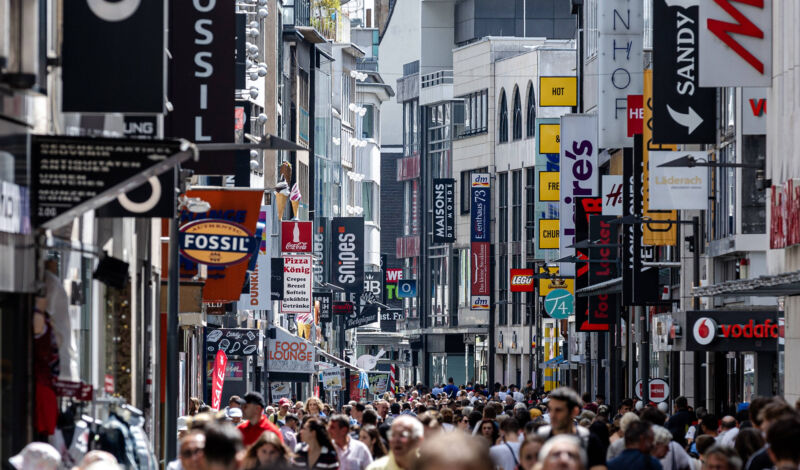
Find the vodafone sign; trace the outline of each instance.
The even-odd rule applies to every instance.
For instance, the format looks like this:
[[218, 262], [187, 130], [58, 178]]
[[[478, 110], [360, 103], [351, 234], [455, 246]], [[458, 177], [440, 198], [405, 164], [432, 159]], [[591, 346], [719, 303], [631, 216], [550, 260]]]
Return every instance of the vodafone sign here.
[[687, 350], [738, 351], [776, 351], [778, 338], [783, 337], [783, 327], [778, 324], [777, 312], [773, 311], [696, 311], [687, 313], [687, 329], [690, 333], [687, 338]]

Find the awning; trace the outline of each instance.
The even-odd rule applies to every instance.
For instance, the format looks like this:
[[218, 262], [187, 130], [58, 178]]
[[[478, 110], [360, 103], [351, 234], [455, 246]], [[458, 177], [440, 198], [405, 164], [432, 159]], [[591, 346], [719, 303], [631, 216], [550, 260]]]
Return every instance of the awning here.
[[728, 281], [707, 286], [694, 287], [692, 290], [692, 297], [702, 297], [718, 295], [723, 296], [789, 296], [800, 295], [800, 271], [795, 271], [774, 275], [766, 275], [751, 279], [744, 279]]
[[584, 288], [578, 289], [575, 292], [576, 297], [585, 297], [594, 296], [602, 294], [622, 293], [622, 277], [618, 277], [610, 280], [588, 286]]
[[318, 355], [323, 357], [330, 362], [338, 366], [343, 367], [350, 369], [357, 369], [356, 366], [349, 363], [344, 360], [329, 353], [318, 347], [315, 347]]

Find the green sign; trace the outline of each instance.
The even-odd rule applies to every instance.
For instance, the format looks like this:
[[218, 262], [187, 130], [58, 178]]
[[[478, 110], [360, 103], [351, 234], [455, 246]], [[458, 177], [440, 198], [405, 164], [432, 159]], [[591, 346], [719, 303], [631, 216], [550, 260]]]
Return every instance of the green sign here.
[[567, 289], [555, 289], [548, 293], [544, 300], [544, 304], [545, 310], [549, 316], [555, 319], [567, 319], [574, 311], [574, 297]]

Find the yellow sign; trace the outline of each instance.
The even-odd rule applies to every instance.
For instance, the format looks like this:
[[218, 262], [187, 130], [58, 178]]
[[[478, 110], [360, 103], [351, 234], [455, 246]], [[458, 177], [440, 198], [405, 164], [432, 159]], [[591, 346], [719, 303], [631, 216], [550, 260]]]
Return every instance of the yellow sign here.
[[559, 219], [539, 219], [539, 249], [559, 249]]
[[[550, 293], [553, 289], [565, 289], [574, 295], [574, 278], [554, 278], [550, 279], [539, 279], [539, 295], [543, 297]], [[547, 271], [551, 274], [558, 274], [559, 270], [558, 266], [548, 266]], [[540, 267], [538, 272], [544, 273], [546, 269]]]
[[539, 105], [543, 107], [552, 106], [577, 106], [577, 77], [540, 77], [539, 96]]
[[539, 154], [560, 154], [560, 124], [539, 124]]
[[[643, 100], [644, 104], [643, 127], [643, 134], [642, 138], [643, 146], [643, 214], [645, 218], [656, 220], [677, 220], [677, 211], [649, 211], [649, 152], [656, 150], [677, 150], [676, 145], [660, 144], [654, 144], [652, 140], [653, 118], [652, 98], [653, 94], [652, 85], [652, 70], [644, 70], [644, 87]], [[664, 246], [676, 244], [677, 229], [676, 224], [654, 223], [643, 224], [643, 244], [648, 245]]]
[[559, 201], [560, 197], [559, 186], [560, 176], [560, 172], [539, 172], [539, 201], [544, 202], [555, 201]]
[[183, 256], [198, 263], [216, 266], [230, 265], [245, 261], [251, 257], [254, 246], [253, 235], [241, 225], [224, 220], [210, 219], [201, 219], [183, 225], [180, 229], [180, 251]]

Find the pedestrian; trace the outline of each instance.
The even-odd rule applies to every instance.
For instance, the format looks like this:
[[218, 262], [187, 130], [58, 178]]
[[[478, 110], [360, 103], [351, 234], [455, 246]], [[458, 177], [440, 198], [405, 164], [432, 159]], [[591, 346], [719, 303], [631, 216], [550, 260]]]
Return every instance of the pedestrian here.
[[248, 446], [253, 444], [263, 432], [273, 432], [283, 441], [282, 435], [278, 427], [269, 421], [268, 417], [263, 414], [265, 403], [263, 396], [258, 392], [249, 392], [244, 396], [245, 404], [243, 408], [243, 416], [245, 420], [238, 427], [242, 435], [244, 445]]
[[537, 429], [537, 434], [547, 439], [559, 434], [570, 434], [579, 438], [582, 448], [587, 456], [588, 468], [601, 467], [606, 463], [606, 456], [604, 452], [604, 446], [599, 438], [591, 434], [589, 430], [583, 427], [575, 425], [575, 420], [581, 408], [581, 400], [575, 391], [566, 387], [560, 387], [550, 393], [547, 405], [550, 418], [550, 425], [543, 426]]
[[373, 460], [376, 460], [387, 455], [388, 452], [378, 431], [377, 427], [370, 425], [362, 426], [359, 432], [359, 440], [365, 444], [371, 453]]
[[515, 470], [519, 464], [520, 446], [521, 446], [520, 437], [520, 427], [518, 421], [513, 418], [506, 418], [500, 425], [500, 443], [490, 447], [489, 454], [495, 468], [506, 470]]
[[57, 450], [49, 444], [41, 442], [33, 442], [28, 444], [17, 454], [9, 458], [9, 462], [16, 470], [57, 470], [61, 463], [61, 456]]
[[188, 415], [191, 416], [198, 414], [200, 408], [203, 404], [201, 400], [199, 398], [195, 397], [190, 397], [189, 400], [189, 404]]
[[330, 417], [327, 429], [333, 443], [339, 459], [340, 469], [345, 470], [365, 470], [368, 465], [373, 461], [372, 454], [366, 444], [355, 439], [351, 439], [349, 419], [345, 414], [336, 414]]
[[739, 432], [738, 423], [736, 419], [732, 416], [729, 415], [722, 418], [720, 425], [721, 432], [719, 434], [716, 439], [717, 445], [733, 448], [735, 443], [735, 439]]
[[233, 424], [238, 426], [242, 422], [243, 414], [241, 408], [229, 408], [226, 414]]
[[693, 466], [691, 458], [679, 444], [673, 440], [673, 434], [666, 428], [655, 424], [652, 429], [654, 434], [654, 444], [652, 456], [659, 460], [662, 466], [663, 470], [692, 470]]
[[290, 413], [291, 406], [292, 404], [290, 400], [284, 397], [279, 400], [278, 405], [278, 411], [270, 417], [271, 422], [276, 425], [280, 426], [280, 422], [284, 421], [286, 416]]
[[672, 434], [675, 441], [682, 446], [686, 448], [686, 434], [694, 418], [688, 410], [688, 401], [684, 396], [680, 396], [675, 399], [674, 408], [674, 412], [667, 422], [666, 426]]
[[616, 416], [614, 416], [614, 421], [622, 417], [625, 413], [633, 411], [633, 399], [627, 398], [622, 400], [619, 407], [618, 412]]
[[417, 451], [424, 438], [424, 431], [422, 423], [417, 419], [413, 417], [405, 415], [400, 415], [392, 424], [388, 434], [389, 448], [389, 454], [375, 461], [367, 467], [367, 470], [409, 470], [416, 456]]
[[764, 446], [765, 442], [764, 438], [759, 430], [755, 428], [749, 428], [745, 429], [741, 429], [735, 440], [734, 448], [744, 463], [747, 462], [753, 454]]
[[339, 460], [334, 446], [323, 422], [320, 418], [314, 417], [307, 417], [303, 422], [300, 433], [301, 442], [297, 447], [292, 463], [292, 468], [313, 470], [314, 469], [339, 469]]
[[449, 377], [448, 380], [448, 384], [443, 388], [443, 392], [450, 398], [452, 399], [456, 398], [456, 395], [458, 391], [458, 387], [455, 386], [453, 377]]
[[639, 469], [662, 470], [661, 463], [650, 454], [653, 448], [654, 435], [651, 423], [644, 421], [638, 421], [630, 424], [625, 433], [625, 450], [617, 457], [607, 462], [607, 466], [608, 470], [622, 470]]
[[494, 445], [497, 441], [499, 437], [499, 433], [497, 424], [493, 419], [485, 418], [480, 422], [479, 435], [483, 437], [487, 440], [487, 444], [490, 446]]
[[518, 470], [533, 470], [538, 462], [538, 455], [545, 441], [542, 437], [535, 435], [530, 435], [521, 443], [519, 451], [519, 461]]
[[205, 457], [204, 453], [205, 445], [205, 434], [199, 430], [191, 430], [181, 438], [179, 443], [178, 458], [166, 466], [167, 470], [203, 470], [205, 467]]
[[493, 470], [492, 462], [489, 457], [488, 447], [483, 440], [477, 437], [460, 433], [440, 433], [433, 438], [424, 442], [420, 448], [419, 457], [413, 462], [412, 470], [438, 470], [442, 469], [453, 470]]
[[626, 412], [619, 420], [619, 429], [610, 439], [610, 444], [608, 447], [606, 455], [606, 460], [612, 460], [621, 454], [625, 448], [625, 442], [624, 435], [628, 428], [632, 423], [640, 421], [639, 416], [632, 412]]
[[231, 424], [226, 422], [212, 421], [206, 425], [204, 430], [205, 438], [205, 442], [203, 453], [205, 460], [205, 465], [204, 470], [236, 470], [240, 468], [244, 457], [243, 451], [242, 434]]
[[[741, 470], [742, 465], [741, 460], [732, 448], [714, 445], [704, 453], [704, 463], [702, 469], [705, 470]], [[793, 469], [794, 470], [798, 469], [796, 464]]]
[[[115, 456], [109, 452], [100, 450], [91, 450], [84, 455], [78, 467], [75, 467], [79, 470], [96, 469], [101, 466], [106, 470], [112, 470], [121, 469]], [[175, 466], [168, 466], [167, 470], [180, 469], [189, 469], [193, 470], [201, 467], [193, 466], [181, 466], [181, 460], [177, 460], [170, 464]], [[200, 462], [204, 465], [204, 460], [197, 460]]]
[[296, 434], [298, 429], [299, 421], [298, 417], [294, 413], [289, 413], [284, 418], [283, 424], [280, 428], [280, 431], [283, 437], [283, 440], [289, 450], [293, 452], [297, 444]]
[[322, 402], [316, 396], [310, 396], [306, 401], [304, 407], [304, 416], [317, 417], [326, 417], [323, 410]]
[[775, 470], [797, 470], [800, 466], [800, 418], [794, 411], [783, 417], [776, 420], [770, 424], [766, 439], [769, 445], [768, 453], [775, 465]]
[[538, 457], [539, 462], [542, 466], [542, 470], [585, 470], [588, 460], [579, 438], [574, 435], [561, 434], [553, 437], [545, 442], [542, 447]]
[[453, 431], [455, 428], [454, 420], [455, 416], [453, 409], [448, 407], [443, 407], [440, 412], [441, 418], [441, 424], [444, 431], [447, 432]]
[[244, 460], [244, 470], [283, 470], [288, 469], [292, 458], [292, 454], [285, 444], [273, 433], [265, 432], [247, 449]]

